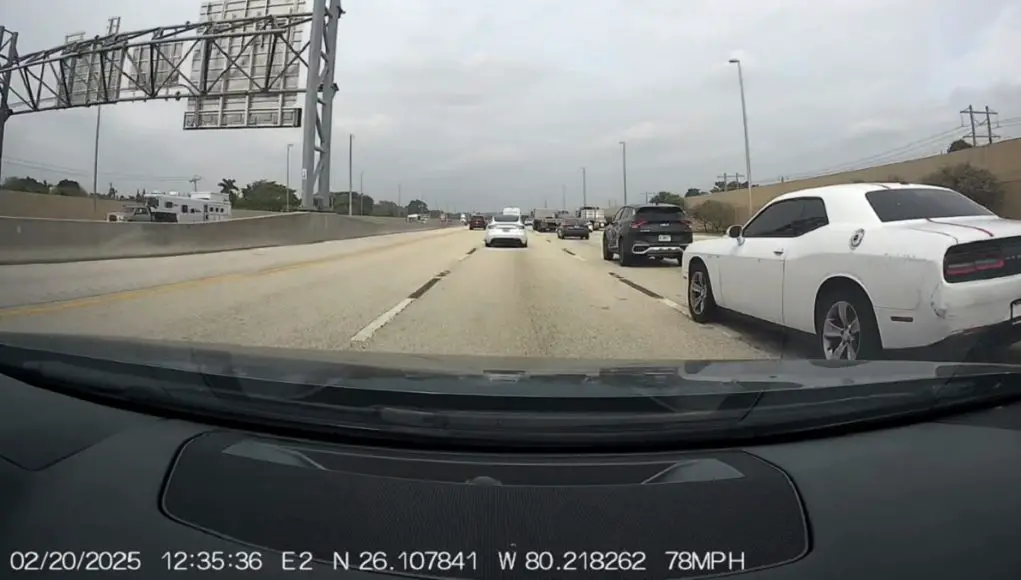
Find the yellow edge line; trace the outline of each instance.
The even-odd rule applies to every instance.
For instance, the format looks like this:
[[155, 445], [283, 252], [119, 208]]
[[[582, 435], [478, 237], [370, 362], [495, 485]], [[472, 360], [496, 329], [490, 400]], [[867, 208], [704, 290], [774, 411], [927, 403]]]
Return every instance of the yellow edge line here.
[[[125, 301], [226, 282], [251, 279], [305, 268], [333, 263], [356, 257], [376, 254], [422, 242], [419, 238], [342, 254], [312, 260], [296, 262], [267, 268], [253, 272], [225, 274], [153, 286], [139, 289], [114, 292], [105, 294], [48, 303], [4, 308], [0, 309], [0, 319], [43, 314]], [[428, 238], [434, 239], [460, 232], [459, 228]]]

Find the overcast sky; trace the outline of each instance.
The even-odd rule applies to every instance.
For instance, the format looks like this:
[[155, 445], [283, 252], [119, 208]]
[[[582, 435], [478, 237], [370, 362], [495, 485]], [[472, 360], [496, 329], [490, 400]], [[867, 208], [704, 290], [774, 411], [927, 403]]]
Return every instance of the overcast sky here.
[[[1007, 120], [1021, 118], [1021, 3], [1004, 0], [675, 0], [347, 0], [340, 28], [334, 120], [333, 190], [347, 190], [347, 133], [356, 133], [354, 186], [363, 171], [366, 194], [393, 200], [401, 182], [404, 202], [421, 196], [433, 207], [486, 210], [514, 204], [525, 208], [560, 205], [562, 186], [567, 186], [568, 206], [581, 205], [581, 167], [587, 167], [588, 201], [597, 206], [622, 197], [620, 140], [627, 140], [628, 193], [710, 187], [716, 175], [745, 171], [737, 69], [727, 59], [743, 59], [754, 181], [764, 183], [841, 167], [860, 166], [863, 159], [900, 160], [945, 149], [950, 138], [885, 156], [879, 155], [961, 125], [961, 108], [988, 105], [1000, 113], [1001, 135], [1015, 138], [1021, 131]], [[262, 178], [286, 181], [286, 143], [301, 143], [300, 129], [182, 132], [183, 102], [152, 102], [104, 107], [99, 164], [99, 189], [190, 189], [187, 177], [201, 175], [200, 189], [211, 189], [228, 176], [242, 183]], [[58, 45], [69, 32], [103, 33], [109, 16], [121, 16], [121, 32], [197, 19], [200, 2], [189, 0], [0, 0], [0, 23], [19, 32], [20, 53]], [[8, 123], [2, 175], [31, 175], [52, 180], [70, 176], [91, 188], [95, 111], [82, 109], [19, 115]], [[299, 186], [300, 164], [297, 149], [292, 153], [291, 186]]]

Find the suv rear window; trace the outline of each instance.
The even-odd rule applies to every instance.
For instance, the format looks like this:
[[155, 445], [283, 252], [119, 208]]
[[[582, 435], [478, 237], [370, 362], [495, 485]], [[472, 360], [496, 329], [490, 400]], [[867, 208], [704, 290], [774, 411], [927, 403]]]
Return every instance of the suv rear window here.
[[932, 188], [904, 188], [872, 191], [865, 194], [866, 199], [881, 222], [890, 222], [919, 219], [930, 219], [971, 216], [988, 216], [995, 215], [992, 211], [956, 191]]
[[660, 207], [639, 207], [636, 211], [636, 217], [648, 221], [680, 221], [686, 217], [686, 214], [682, 208], [675, 206], [664, 206]]
[[497, 215], [493, 217], [494, 222], [505, 223], [514, 223], [518, 222], [520, 218], [516, 216], [510, 215]]

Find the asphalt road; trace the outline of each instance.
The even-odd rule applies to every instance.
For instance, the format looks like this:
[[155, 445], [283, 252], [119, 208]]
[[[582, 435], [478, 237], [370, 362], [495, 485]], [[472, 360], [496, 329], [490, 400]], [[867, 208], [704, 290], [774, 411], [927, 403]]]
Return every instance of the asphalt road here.
[[559, 240], [552, 234], [531, 234], [528, 249], [484, 248], [481, 232], [455, 228], [309, 245], [165, 258], [0, 267], [0, 330], [67, 333], [336, 350], [341, 349], [428, 354], [467, 354], [548, 357], [634, 359], [748, 359], [805, 357], [771, 333], [730, 322], [709, 326], [696, 325], [688, 318], [681, 270], [671, 261], [628, 269], [601, 259], [598, 233], [589, 240]]

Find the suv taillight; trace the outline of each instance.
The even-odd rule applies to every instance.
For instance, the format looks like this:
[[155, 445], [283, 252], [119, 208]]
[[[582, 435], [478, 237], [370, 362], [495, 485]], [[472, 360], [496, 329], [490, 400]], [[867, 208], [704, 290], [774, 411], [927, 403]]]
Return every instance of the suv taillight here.
[[956, 253], [948, 252], [944, 259], [944, 277], [949, 282], [958, 282], [995, 277], [994, 272], [1005, 268], [1005, 262], [999, 250], [980, 250]]
[[648, 222], [644, 220], [640, 219], [639, 219], [632, 222], [630, 227], [633, 229], [637, 229], [645, 226]]

